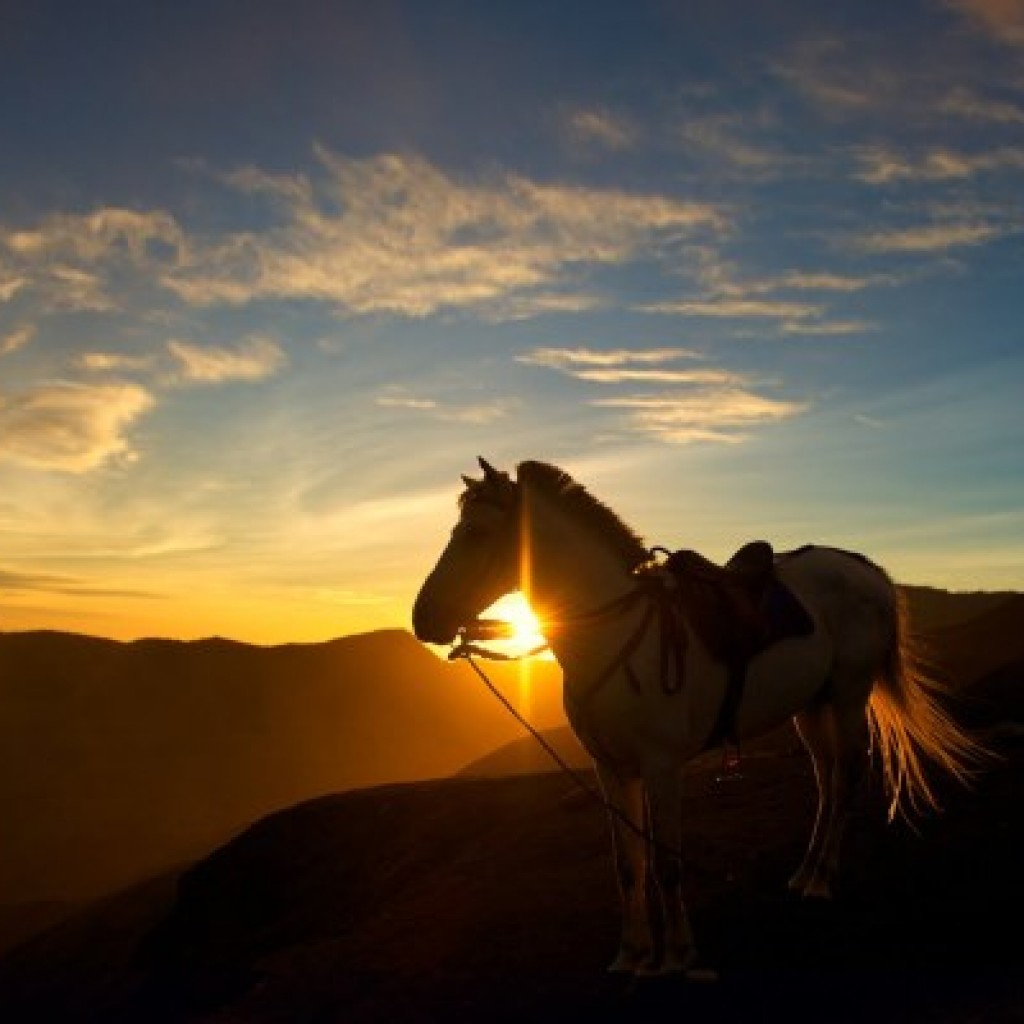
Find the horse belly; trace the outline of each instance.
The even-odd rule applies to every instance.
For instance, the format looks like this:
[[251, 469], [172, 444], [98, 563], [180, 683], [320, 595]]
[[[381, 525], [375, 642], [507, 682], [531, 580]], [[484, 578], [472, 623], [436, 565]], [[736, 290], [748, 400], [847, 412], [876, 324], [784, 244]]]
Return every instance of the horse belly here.
[[567, 699], [565, 707], [570, 726], [583, 746], [594, 759], [619, 770], [626, 776], [644, 775], [653, 765], [684, 762], [700, 753], [725, 689], [725, 670], [715, 665], [710, 673], [706, 669], [699, 674], [700, 688], [695, 687], [697, 673], [687, 673], [687, 683], [682, 692], [667, 693], [662, 690], [660, 678], [641, 670], [639, 692], [622, 679], [616, 679], [582, 707]]
[[833, 659], [832, 645], [820, 629], [810, 636], [782, 640], [752, 660], [748, 667], [737, 726], [740, 736], [754, 736], [779, 726], [812, 702], [823, 689], [828, 681]]

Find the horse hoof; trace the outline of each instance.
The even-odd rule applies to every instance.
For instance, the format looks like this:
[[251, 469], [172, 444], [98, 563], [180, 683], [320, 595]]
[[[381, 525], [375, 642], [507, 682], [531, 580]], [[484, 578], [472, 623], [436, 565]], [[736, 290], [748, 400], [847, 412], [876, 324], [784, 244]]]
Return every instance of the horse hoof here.
[[687, 981], [699, 984], [716, 984], [720, 980], [718, 972], [710, 968], [704, 967], [695, 967], [689, 969], [685, 972]]
[[826, 903], [832, 902], [833, 896], [831, 887], [827, 882], [821, 881], [813, 881], [804, 886], [801, 894], [804, 900], [813, 902]]
[[636, 973], [641, 977], [651, 978], [675, 976], [686, 976], [693, 968], [697, 958], [696, 952], [692, 950], [682, 954], [667, 953], [658, 961], [648, 960], [639, 966]]
[[649, 961], [649, 954], [629, 949], [621, 949], [615, 959], [606, 967], [607, 972], [613, 974], [633, 974], [638, 972], [643, 964]]

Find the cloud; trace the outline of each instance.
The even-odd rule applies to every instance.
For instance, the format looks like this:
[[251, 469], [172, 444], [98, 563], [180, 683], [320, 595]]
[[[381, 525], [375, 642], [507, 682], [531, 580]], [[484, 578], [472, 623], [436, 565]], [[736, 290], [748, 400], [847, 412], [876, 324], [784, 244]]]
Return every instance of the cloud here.
[[621, 150], [631, 145], [635, 136], [635, 128], [624, 118], [603, 110], [593, 109], [576, 111], [568, 118], [568, 129], [573, 140], [580, 144], [612, 150]]
[[861, 235], [856, 242], [861, 248], [876, 252], [938, 252], [958, 247], [979, 245], [994, 240], [1019, 229], [1011, 225], [999, 225], [976, 221], [955, 222], [927, 224], [904, 228], [885, 229]]
[[840, 336], [867, 333], [878, 329], [877, 325], [867, 321], [855, 320], [824, 320], [820, 321], [795, 321], [783, 323], [779, 328], [782, 334], [805, 336]]
[[961, 116], [974, 121], [983, 121], [1006, 124], [1024, 124], [1024, 108], [1018, 105], [981, 96], [964, 87], [959, 87], [950, 91], [940, 103], [939, 108], [940, 112]]
[[972, 154], [937, 147], [915, 160], [885, 147], [869, 147], [856, 154], [862, 168], [853, 174], [855, 178], [869, 184], [886, 184], [898, 181], [943, 181], [968, 179], [982, 173], [1024, 170], [1024, 147], [1008, 147]]
[[286, 356], [280, 346], [272, 339], [261, 337], [252, 337], [232, 348], [215, 346], [202, 346], [179, 340], [168, 341], [167, 349], [177, 361], [184, 379], [192, 382], [215, 383], [230, 381], [254, 381], [264, 379], [277, 373], [286, 363]]
[[146, 389], [133, 384], [74, 385], [61, 383], [41, 386], [20, 393], [0, 394], [0, 457], [35, 468], [80, 473], [96, 468], [114, 457], [130, 461], [136, 455], [124, 434], [154, 403]]
[[8, 302], [26, 285], [27, 279], [23, 276], [16, 275], [0, 271], [0, 302]]
[[395, 393], [377, 397], [376, 402], [379, 407], [401, 409], [426, 414], [441, 421], [477, 425], [482, 425], [502, 419], [519, 406], [519, 400], [510, 398], [498, 398], [487, 402], [466, 404], [444, 403], [433, 399], [416, 397], [401, 393]]
[[277, 226], [262, 234], [239, 233], [217, 242], [190, 247], [188, 263], [168, 272], [162, 281], [185, 301], [193, 305], [240, 304], [262, 298], [319, 300], [358, 314], [385, 312], [408, 317], [423, 317], [447, 308], [495, 309], [511, 300], [552, 302], [558, 286], [587, 266], [613, 265], [654, 257], [699, 232], [727, 230], [727, 221], [715, 205], [620, 191], [538, 183], [517, 175], [501, 174], [482, 181], [458, 181], [416, 156], [385, 155], [363, 160], [349, 159], [318, 148], [321, 172], [315, 182], [300, 175], [286, 181], [252, 172], [238, 179], [269, 194], [279, 217]]
[[6, 251], [15, 276], [0, 284], [0, 297], [7, 299], [15, 292], [30, 289], [36, 292], [40, 308], [46, 311], [106, 311], [118, 307], [111, 293], [109, 277], [117, 267], [128, 267], [148, 271], [157, 266], [173, 265], [184, 255], [185, 237], [173, 217], [162, 211], [137, 211], [107, 206], [87, 214], [55, 214], [45, 218], [37, 227], [13, 230], [0, 228], [0, 250]]
[[137, 263], [142, 263], [169, 252], [177, 253], [183, 246], [182, 232], [173, 217], [162, 211], [138, 211], [109, 207], [98, 209], [86, 215], [54, 214], [47, 218], [35, 229], [12, 230], [0, 233], [0, 241], [12, 254], [23, 259], [63, 257], [83, 262], [97, 262], [117, 253]]
[[153, 592], [96, 587], [86, 580], [69, 576], [6, 571], [0, 569], [0, 593], [13, 594], [35, 592], [77, 597], [101, 598], [122, 597], [151, 599], [164, 596]]
[[848, 41], [826, 36], [803, 38], [785, 60], [774, 64], [774, 73], [797, 92], [833, 114], [849, 114], [871, 109], [886, 101], [905, 94], [894, 70], [876, 62], [869, 62], [863, 54], [855, 58], [850, 54]]
[[659, 363], [672, 360], [704, 358], [692, 349], [672, 348], [603, 350], [582, 348], [539, 348], [516, 356], [517, 362], [560, 369], [568, 369], [581, 366], [620, 367], [635, 364]]
[[752, 284], [755, 290], [765, 291], [783, 289], [802, 291], [818, 291], [848, 293], [856, 292], [878, 285], [890, 285], [898, 283], [898, 278], [887, 274], [855, 275], [820, 272], [790, 271], [778, 277]]
[[823, 309], [819, 306], [784, 300], [770, 300], [746, 298], [716, 297], [705, 299], [668, 301], [637, 307], [644, 312], [671, 315], [681, 315], [720, 318], [755, 319], [797, 319], [820, 315]]
[[570, 371], [571, 375], [581, 380], [600, 383], [642, 382], [653, 383], [723, 384], [738, 381], [738, 376], [730, 371], [719, 369], [678, 370], [669, 368], [657, 369], [642, 369], [620, 368], [608, 369], [592, 368]]
[[1019, 0], [947, 0], [950, 6], [959, 11], [983, 30], [1001, 42], [1018, 47], [1024, 47], [1024, 4]]
[[22, 348], [32, 340], [36, 333], [35, 325], [24, 324], [5, 335], [0, 337], [0, 356], [8, 355]]
[[604, 386], [642, 383], [684, 385], [679, 390], [655, 395], [623, 395], [594, 398], [588, 402], [593, 407], [627, 410], [626, 424], [629, 429], [672, 443], [711, 442], [734, 443], [747, 439], [741, 429], [792, 416], [803, 410], [804, 405], [767, 398], [752, 393], [748, 376], [736, 371], [714, 367], [678, 368], [668, 365], [681, 359], [702, 359], [701, 355], [688, 349], [670, 348], [597, 350], [585, 348], [539, 348], [517, 357], [518, 361], [559, 371], [585, 382]]
[[783, 172], [791, 172], [809, 162], [803, 157], [786, 151], [774, 143], [760, 141], [752, 136], [776, 125], [765, 123], [766, 117], [714, 113], [688, 116], [676, 129], [676, 134], [689, 156], [702, 156], [714, 162], [718, 170], [749, 178], [765, 178]]
[[76, 365], [89, 372], [132, 371], [147, 370], [153, 367], [155, 360], [153, 356], [135, 356], [121, 353], [97, 352], [84, 352], [76, 361]]
[[791, 418], [807, 409], [804, 403], [767, 398], [742, 388], [708, 389], [702, 392], [618, 397], [596, 399], [590, 404], [601, 407], [626, 410], [630, 428], [667, 443], [688, 444], [697, 442], [738, 443], [748, 439], [748, 428]]
[[701, 355], [688, 349], [676, 348], [598, 350], [590, 349], [541, 348], [516, 356], [518, 362], [555, 369], [582, 381], [605, 384], [633, 382], [691, 384], [724, 384], [738, 381], [737, 375], [728, 370], [707, 368], [683, 369], [650, 364], [669, 363], [684, 359], [702, 359]]

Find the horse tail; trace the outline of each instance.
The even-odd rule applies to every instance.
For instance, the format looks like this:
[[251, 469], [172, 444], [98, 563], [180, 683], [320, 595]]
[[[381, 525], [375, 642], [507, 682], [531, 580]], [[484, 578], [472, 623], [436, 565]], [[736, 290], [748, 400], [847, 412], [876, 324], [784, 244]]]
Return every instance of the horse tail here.
[[975, 775], [979, 767], [991, 757], [990, 753], [955, 722], [940, 701], [949, 689], [929, 675], [924, 665], [920, 645], [911, 634], [905, 597], [895, 590], [893, 633], [886, 661], [877, 679], [868, 704], [868, 718], [873, 744], [879, 750], [885, 785], [889, 798], [889, 818], [940, 809], [934, 775], [929, 766], [936, 766], [966, 786]]

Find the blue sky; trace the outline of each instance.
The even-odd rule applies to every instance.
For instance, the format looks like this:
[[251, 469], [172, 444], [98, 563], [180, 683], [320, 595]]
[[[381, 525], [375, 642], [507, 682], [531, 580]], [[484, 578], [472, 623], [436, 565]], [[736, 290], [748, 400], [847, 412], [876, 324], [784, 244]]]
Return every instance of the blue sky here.
[[865, 551], [904, 581], [963, 589], [1024, 589], [1024, 352], [1020, 312], [1024, 262], [1024, 3], [1016, 0], [934, 0], [926, 3], [414, 2], [35, 3], [5, 3], [0, 64], [0, 592], [4, 628], [64, 627], [115, 636], [222, 634], [255, 641], [309, 640], [407, 622], [412, 597], [448, 534], [460, 480], [480, 452], [501, 466], [536, 457], [562, 465], [654, 542], [723, 557], [747, 539], [830, 543]]

